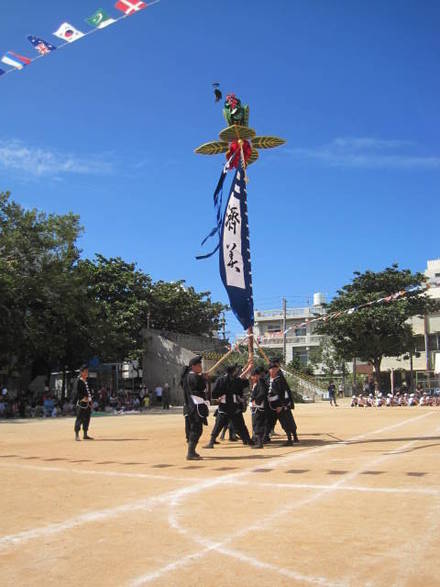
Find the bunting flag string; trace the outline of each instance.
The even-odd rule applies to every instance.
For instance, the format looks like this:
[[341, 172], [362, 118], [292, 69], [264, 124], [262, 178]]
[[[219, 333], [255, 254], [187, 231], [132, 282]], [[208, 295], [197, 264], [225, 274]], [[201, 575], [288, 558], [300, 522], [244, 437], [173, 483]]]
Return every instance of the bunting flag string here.
[[[280, 332], [279, 336], [283, 336], [293, 329], [303, 328], [309, 324], [322, 321], [325, 322], [339, 317], [345, 314], [350, 315], [357, 311], [370, 306], [382, 303], [390, 303], [401, 298], [413, 293], [421, 294], [428, 290], [432, 285], [428, 283], [423, 286], [412, 286], [400, 291], [385, 297], [365, 303], [355, 307], [345, 310], [336, 312], [305, 321], [300, 324], [296, 324], [290, 327], [283, 332]], [[437, 286], [437, 284], [433, 285]]]
[[343, 315], [350, 315], [357, 311], [370, 306], [382, 303], [390, 303], [402, 298], [410, 294], [422, 294], [432, 287], [440, 287], [440, 282], [438, 283], [427, 283], [422, 286], [412, 286], [388, 296], [362, 304], [358, 306], [324, 315], [311, 319], [305, 320], [304, 322], [295, 324], [284, 331], [280, 331], [271, 335], [275, 338], [283, 336], [294, 329], [303, 328], [310, 324], [320, 322], [325, 322], [339, 317]]
[[82, 38], [84, 38], [108, 26], [126, 18], [146, 8], [158, 3], [161, 0], [152, 0], [147, 3], [142, 1], [132, 0], [118, 0], [113, 6], [118, 10], [124, 14], [115, 18], [110, 17], [103, 9], [99, 9], [84, 21], [93, 29], [85, 32], [79, 30], [67, 22], [63, 22], [53, 34], [65, 42], [56, 46], [36, 36], [28, 35], [27, 39], [38, 53], [38, 55], [32, 58], [20, 55], [12, 51], [6, 51], [0, 60], [4, 64], [9, 65], [11, 69], [0, 69], [0, 77], [15, 71], [21, 70], [26, 66], [51, 53], [56, 49], [60, 49]]

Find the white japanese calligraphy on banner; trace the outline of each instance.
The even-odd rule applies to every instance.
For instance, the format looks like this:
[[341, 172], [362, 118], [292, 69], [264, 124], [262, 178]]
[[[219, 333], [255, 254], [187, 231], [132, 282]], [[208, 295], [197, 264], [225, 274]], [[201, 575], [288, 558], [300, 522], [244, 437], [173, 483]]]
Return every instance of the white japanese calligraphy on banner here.
[[[226, 280], [227, 285], [243, 289], [245, 289], [244, 266], [242, 254], [242, 226], [243, 218], [241, 217], [240, 200], [232, 193], [225, 212], [223, 232], [223, 255]], [[241, 189], [237, 182], [234, 186], [233, 190], [239, 194]]]

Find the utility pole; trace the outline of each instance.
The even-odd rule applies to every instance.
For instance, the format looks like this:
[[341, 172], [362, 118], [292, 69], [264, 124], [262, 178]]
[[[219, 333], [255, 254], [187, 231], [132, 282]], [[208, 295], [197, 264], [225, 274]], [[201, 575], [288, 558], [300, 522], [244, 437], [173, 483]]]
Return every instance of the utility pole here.
[[426, 371], [428, 390], [431, 386], [430, 375], [430, 360], [429, 337], [429, 325], [428, 316], [424, 314], [424, 340], [425, 344], [426, 364]]
[[286, 364], [286, 343], [287, 315], [287, 303], [285, 298], [283, 296], [282, 300], [283, 316], [283, 327], [282, 325], [283, 331], [283, 362], [285, 366]]

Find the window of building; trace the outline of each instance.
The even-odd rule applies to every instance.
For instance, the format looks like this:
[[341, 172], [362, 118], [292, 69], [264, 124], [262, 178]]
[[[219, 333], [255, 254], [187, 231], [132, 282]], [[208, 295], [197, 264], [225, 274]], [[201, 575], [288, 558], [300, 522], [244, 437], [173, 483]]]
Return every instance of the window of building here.
[[296, 328], [295, 331], [295, 336], [306, 336], [307, 331], [305, 326], [300, 328]]
[[306, 366], [308, 362], [308, 353], [306, 349], [292, 349], [292, 360], [296, 358], [298, 358], [301, 365], [302, 365]]
[[421, 351], [425, 351], [425, 343], [424, 336], [416, 336], [415, 339], [415, 350], [419, 352]]
[[270, 333], [276, 332], [280, 332], [282, 328], [280, 324], [268, 324], [267, 328], [267, 332]]
[[440, 335], [437, 333], [433, 334], [429, 334], [428, 337], [428, 346], [430, 351], [435, 351], [440, 350]]

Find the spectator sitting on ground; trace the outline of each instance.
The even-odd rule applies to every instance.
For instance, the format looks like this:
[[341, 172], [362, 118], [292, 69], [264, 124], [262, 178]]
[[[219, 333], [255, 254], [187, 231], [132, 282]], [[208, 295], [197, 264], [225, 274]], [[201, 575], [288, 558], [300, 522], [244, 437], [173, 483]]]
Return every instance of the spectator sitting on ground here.
[[117, 409], [118, 405], [119, 402], [118, 397], [115, 391], [112, 391], [110, 395], [109, 401], [110, 405], [113, 409]]
[[72, 404], [66, 399], [63, 404], [62, 409], [62, 414], [63, 416], [67, 416], [72, 414]]

